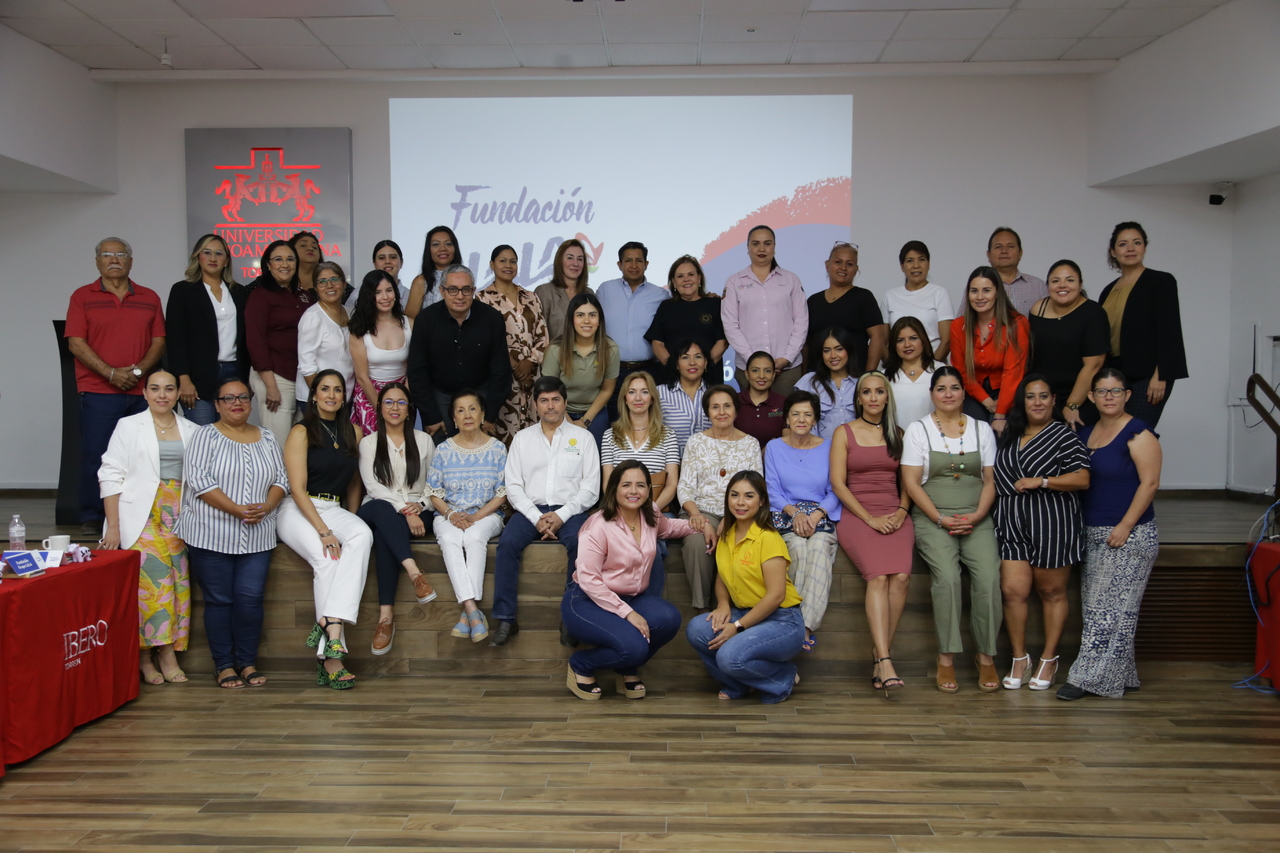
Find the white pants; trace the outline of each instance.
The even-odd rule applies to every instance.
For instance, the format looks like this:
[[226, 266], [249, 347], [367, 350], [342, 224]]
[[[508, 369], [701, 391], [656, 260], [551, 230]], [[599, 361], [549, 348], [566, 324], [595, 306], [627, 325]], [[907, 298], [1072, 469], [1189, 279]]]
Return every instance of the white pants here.
[[282, 449], [295, 419], [297, 408], [295, 381], [291, 379], [286, 379], [277, 374], [275, 378], [277, 388], [281, 396], [281, 403], [274, 413], [269, 410], [265, 404], [267, 390], [266, 385], [257, 371], [253, 370], [250, 375], [250, 386], [255, 398], [255, 402], [261, 425], [271, 431]]
[[501, 532], [503, 525], [502, 517], [495, 513], [482, 519], [466, 530], [460, 530], [438, 514], [433, 519], [433, 530], [441, 550], [448, 574], [458, 602], [482, 599], [488, 541]]
[[[359, 607], [365, 585], [373, 539], [371, 531], [363, 521], [334, 502], [311, 499], [323, 522], [333, 532], [341, 546], [341, 557], [335, 561], [328, 556], [316, 530], [299, 509], [290, 495], [280, 504], [277, 517], [277, 536], [313, 568], [313, 590], [317, 623], [326, 617], [356, 625]], [[341, 642], [346, 647], [344, 630]], [[317, 655], [323, 657], [323, 646]]]

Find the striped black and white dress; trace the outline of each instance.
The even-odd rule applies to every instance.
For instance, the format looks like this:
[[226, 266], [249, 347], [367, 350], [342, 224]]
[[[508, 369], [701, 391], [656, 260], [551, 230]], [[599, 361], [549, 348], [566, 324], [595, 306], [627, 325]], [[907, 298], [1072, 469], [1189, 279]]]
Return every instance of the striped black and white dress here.
[[234, 502], [241, 505], [265, 502], [270, 487], [279, 485], [287, 494], [289, 487], [280, 449], [270, 429], [261, 429], [259, 441], [251, 443], [240, 443], [226, 437], [212, 423], [196, 430], [184, 454], [184, 486], [181, 512], [175, 532], [190, 546], [232, 555], [250, 554], [274, 549], [277, 544], [275, 511], [253, 526], [210, 505], [198, 497], [219, 488]]
[[1083, 527], [1078, 492], [1061, 492], [1040, 488], [1018, 493], [1013, 486], [1019, 479], [1055, 477], [1090, 468], [1089, 451], [1071, 429], [1056, 421], [1049, 424], [1019, 448], [1020, 440], [1014, 440], [999, 449], [994, 466], [994, 475], [997, 494], [995, 521], [1001, 559], [1024, 561], [1037, 568], [1057, 568], [1074, 564], [1083, 559]]

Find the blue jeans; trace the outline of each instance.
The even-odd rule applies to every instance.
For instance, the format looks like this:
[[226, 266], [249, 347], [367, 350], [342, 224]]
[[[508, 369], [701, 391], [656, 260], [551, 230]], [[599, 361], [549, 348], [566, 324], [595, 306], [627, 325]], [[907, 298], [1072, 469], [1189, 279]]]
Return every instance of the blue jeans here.
[[[198, 398], [194, 406], [190, 408], [182, 407], [184, 417], [196, 424], [203, 425], [214, 423], [220, 419], [213, 400]], [[218, 385], [240, 378], [237, 361], [218, 362]]]
[[[688, 640], [702, 659], [710, 675], [725, 687], [725, 692], [732, 698], [741, 698], [752, 688], [759, 690], [765, 703], [781, 702], [790, 696], [798, 668], [790, 661], [800, 652], [805, 635], [803, 617], [799, 606], [779, 607], [763, 621], [740, 632], [715, 651], [708, 650], [708, 644], [716, 635], [708, 618], [710, 614], [696, 616], [689, 622], [686, 632]], [[731, 607], [731, 620], [737, 620], [749, 612], [749, 608]]]
[[[526, 547], [536, 541], [540, 541], [540, 535], [533, 524], [521, 512], [514, 512], [503, 530], [499, 540], [495, 568], [493, 619], [500, 621], [515, 621], [517, 609], [518, 578], [523, 553]], [[567, 582], [575, 572], [579, 530], [587, 518], [587, 513], [572, 516], [563, 524], [557, 533], [557, 540], [564, 545], [568, 554], [567, 567]], [[559, 508], [540, 504], [537, 508], [542, 514]]]
[[624, 618], [603, 609], [573, 581], [566, 590], [561, 608], [562, 619], [572, 636], [596, 647], [574, 653], [570, 659], [570, 667], [579, 675], [591, 677], [600, 669], [611, 670], [620, 675], [632, 676], [677, 634], [682, 620], [676, 607], [648, 590], [636, 596], [619, 596], [649, 623], [650, 638], [647, 642], [638, 629]]
[[188, 546], [193, 573], [204, 595], [204, 624], [208, 642], [216, 670], [232, 668], [238, 671], [247, 666], [255, 665], [262, 630], [265, 589], [272, 550], [236, 555]]
[[[606, 408], [597, 413], [591, 424], [585, 427], [595, 438], [598, 452], [602, 450], [603, 438], [610, 424]], [[581, 421], [586, 413], [567, 413], [570, 420], [574, 425], [582, 426]]]
[[102, 521], [106, 516], [100, 493], [98, 474], [102, 459], [119, 419], [147, 410], [147, 402], [143, 396], [135, 394], [82, 392], [80, 396], [81, 434], [80, 519], [82, 523]]

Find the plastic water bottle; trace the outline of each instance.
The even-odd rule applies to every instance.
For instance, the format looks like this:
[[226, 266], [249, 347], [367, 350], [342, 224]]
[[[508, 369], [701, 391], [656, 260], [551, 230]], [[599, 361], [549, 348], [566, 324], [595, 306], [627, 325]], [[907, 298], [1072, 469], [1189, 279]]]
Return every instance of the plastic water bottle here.
[[9, 527], [9, 545], [8, 550], [15, 551], [22, 551], [26, 550], [26, 543], [25, 538], [26, 528], [19, 514], [15, 514]]

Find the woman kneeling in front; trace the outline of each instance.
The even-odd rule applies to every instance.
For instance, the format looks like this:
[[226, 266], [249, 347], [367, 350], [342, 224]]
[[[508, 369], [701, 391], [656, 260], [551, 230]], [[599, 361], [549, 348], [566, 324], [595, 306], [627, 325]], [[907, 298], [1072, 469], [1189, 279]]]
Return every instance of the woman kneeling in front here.
[[313, 381], [304, 422], [292, 427], [283, 452], [291, 493], [279, 507], [278, 537], [312, 567], [317, 622], [305, 643], [317, 651], [317, 683], [336, 689], [354, 688], [354, 676], [340, 662], [348, 654], [344, 634], [345, 623], [355, 625], [373, 541], [369, 527], [354, 514], [360, 503], [362, 489], [358, 468], [358, 445], [362, 430], [351, 423], [343, 377], [336, 370], [321, 370]]
[[750, 689], [760, 690], [764, 704], [785, 702], [800, 679], [792, 659], [800, 651], [805, 638], [804, 621], [799, 605], [802, 599], [786, 575], [790, 561], [786, 545], [772, 523], [766, 484], [763, 476], [753, 471], [740, 471], [731, 478], [726, 490], [724, 522], [716, 552], [717, 577], [715, 582], [716, 608], [706, 615], [691, 619], [686, 634], [711, 676], [725, 686], [718, 694], [721, 699], [742, 699]]
[[[612, 670], [618, 675], [618, 692], [633, 700], [646, 696], [638, 670], [678, 633], [681, 620], [678, 610], [649, 585], [659, 538], [680, 538], [693, 533], [688, 521], [667, 518], [656, 511], [651, 496], [651, 478], [643, 461], [629, 458], [612, 470], [598, 511], [582, 527], [575, 574], [562, 599], [562, 618], [571, 635], [596, 647], [572, 654], [566, 679], [570, 690], [582, 700], [599, 700], [604, 693], [594, 677], [599, 668]], [[714, 546], [714, 531], [708, 531]]]

